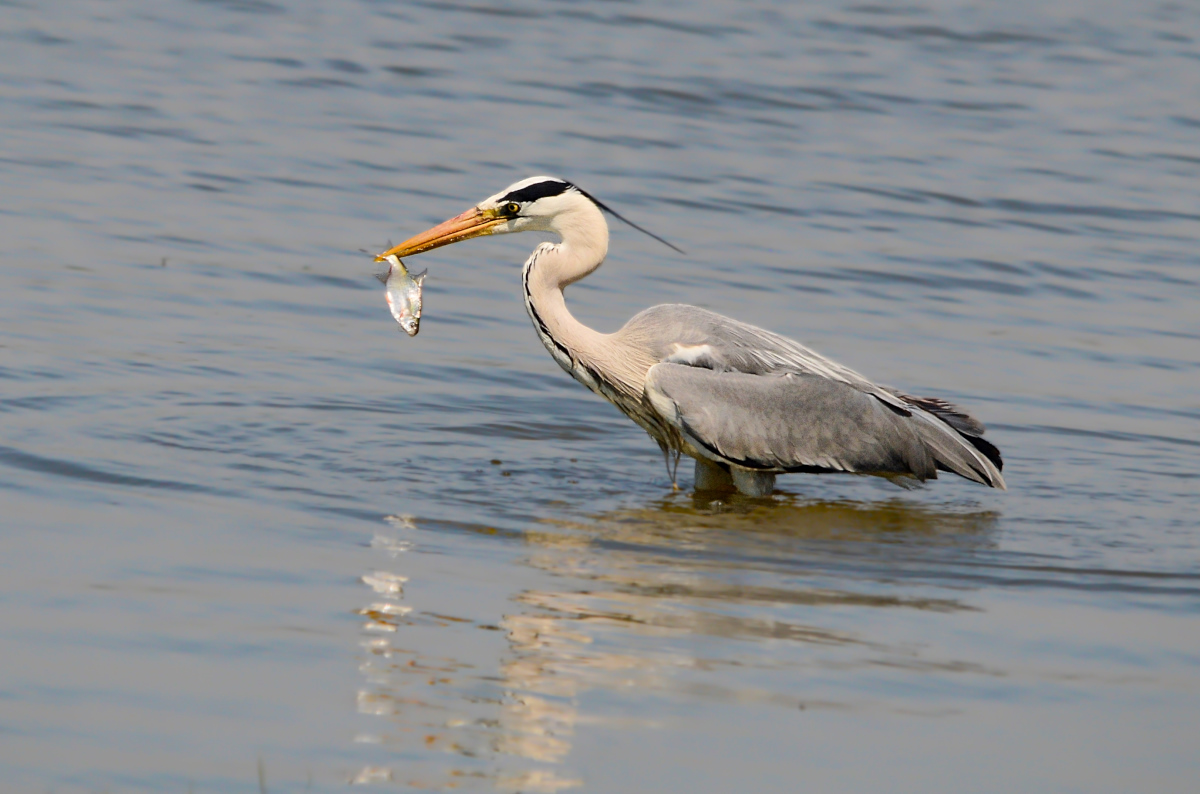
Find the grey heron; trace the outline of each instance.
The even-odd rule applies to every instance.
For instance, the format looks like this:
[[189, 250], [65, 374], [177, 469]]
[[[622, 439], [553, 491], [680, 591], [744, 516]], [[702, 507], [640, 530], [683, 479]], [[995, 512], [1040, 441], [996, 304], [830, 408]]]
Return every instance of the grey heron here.
[[656, 440], [669, 464], [681, 454], [694, 458], [696, 490], [732, 490], [756, 497], [772, 493], [777, 474], [840, 472], [882, 476], [901, 483], [935, 479], [942, 470], [991, 487], [1005, 489], [1000, 451], [983, 437], [985, 426], [963, 409], [937, 398], [917, 397], [882, 386], [788, 338], [695, 306], [663, 304], [641, 311], [613, 334], [600, 333], [579, 322], [565, 306], [564, 288], [596, 271], [606, 257], [610, 234], [602, 210], [634, 225], [575, 185], [558, 177], [534, 176], [515, 183], [464, 212], [377, 255], [377, 262], [392, 254], [402, 258], [478, 236], [533, 231], [556, 233], [561, 242], [539, 244], [524, 264], [522, 282], [526, 307], [539, 338], [557, 363], [583, 385], [611, 402]]

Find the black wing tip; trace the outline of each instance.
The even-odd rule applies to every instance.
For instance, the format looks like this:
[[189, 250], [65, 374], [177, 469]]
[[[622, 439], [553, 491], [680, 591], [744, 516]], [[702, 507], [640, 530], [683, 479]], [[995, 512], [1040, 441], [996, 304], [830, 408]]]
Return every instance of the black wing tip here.
[[985, 431], [985, 426], [967, 411], [957, 405], [937, 397], [917, 397], [889, 389], [894, 394], [904, 400], [938, 417], [960, 433], [972, 435], [982, 435]]
[[960, 436], [971, 444], [976, 450], [987, 458], [999, 471], [1003, 471], [1003, 460], [999, 449], [993, 444], [982, 437], [986, 429], [982, 422], [960, 407], [941, 398], [919, 397], [894, 392], [903, 399], [932, 414], [947, 424]]
[[968, 434], [960, 433], [973, 447], [987, 458], [996, 468], [999, 472], [1003, 470], [1003, 460], [999, 449], [993, 444], [980, 436]]

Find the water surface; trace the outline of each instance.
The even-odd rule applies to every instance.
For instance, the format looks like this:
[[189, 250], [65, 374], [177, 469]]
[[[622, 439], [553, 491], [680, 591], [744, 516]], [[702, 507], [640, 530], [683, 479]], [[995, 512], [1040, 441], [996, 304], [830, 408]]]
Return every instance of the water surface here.
[[[13, 2], [0, 2], [0, 657], [0, 777], [10, 791], [259, 791], [339, 790], [354, 782], [385, 790], [554, 791], [1192, 791], [1197, 774], [1196, 714], [1200, 712], [1200, 273], [1200, 12], [1188, 4], [1112, 2], [864, 4], [575, 2]], [[608, 331], [651, 302], [692, 302], [790, 335], [882, 382], [960, 402], [979, 413], [1006, 459], [1007, 494], [946, 477], [917, 492], [859, 478], [787, 476], [773, 499], [708, 501], [670, 488], [657, 447], [636, 427], [562, 373], [539, 345], [523, 310], [517, 275], [536, 235], [480, 240], [421, 256], [429, 272], [421, 335], [409, 340], [390, 318], [367, 251], [401, 240], [532, 173], [561, 174], [688, 251], [684, 256], [617, 225], [607, 265], [568, 294], [577, 316]]]

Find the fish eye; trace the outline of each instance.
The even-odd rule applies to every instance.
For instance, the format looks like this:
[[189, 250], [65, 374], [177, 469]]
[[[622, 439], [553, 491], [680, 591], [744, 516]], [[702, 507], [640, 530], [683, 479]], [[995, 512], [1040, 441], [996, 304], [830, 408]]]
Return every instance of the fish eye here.
[[506, 213], [514, 215], [518, 214], [520, 210], [520, 205], [515, 202], [511, 202], [505, 205], [504, 209]]

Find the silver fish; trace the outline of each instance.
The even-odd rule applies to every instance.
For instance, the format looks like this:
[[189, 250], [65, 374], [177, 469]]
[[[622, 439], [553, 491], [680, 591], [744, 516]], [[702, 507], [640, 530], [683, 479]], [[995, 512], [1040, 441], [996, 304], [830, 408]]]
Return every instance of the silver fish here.
[[427, 271], [423, 271], [415, 276], [411, 275], [402, 262], [393, 254], [386, 258], [389, 264], [388, 272], [377, 277], [386, 284], [386, 300], [394, 318], [409, 336], [415, 336], [418, 332], [422, 312], [423, 284]]

